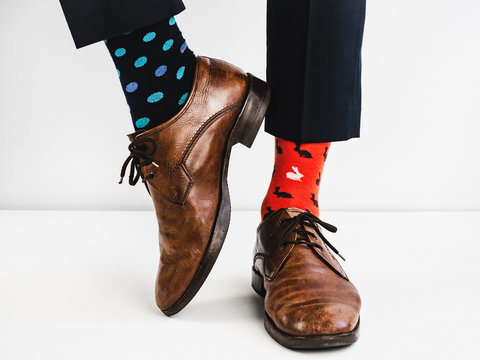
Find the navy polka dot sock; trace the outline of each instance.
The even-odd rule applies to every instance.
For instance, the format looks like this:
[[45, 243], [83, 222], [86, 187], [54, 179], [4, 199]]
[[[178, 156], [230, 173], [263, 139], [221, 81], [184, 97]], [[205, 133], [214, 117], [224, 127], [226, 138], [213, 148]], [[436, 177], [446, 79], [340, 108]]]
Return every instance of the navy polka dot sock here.
[[118, 74], [129, 106], [135, 129], [150, 129], [168, 120], [178, 113], [185, 103], [191, 90], [194, 78], [196, 63], [196, 58], [194, 54], [188, 47], [173, 17], [168, 20], [128, 33], [106, 40], [104, 40], [117, 68]]

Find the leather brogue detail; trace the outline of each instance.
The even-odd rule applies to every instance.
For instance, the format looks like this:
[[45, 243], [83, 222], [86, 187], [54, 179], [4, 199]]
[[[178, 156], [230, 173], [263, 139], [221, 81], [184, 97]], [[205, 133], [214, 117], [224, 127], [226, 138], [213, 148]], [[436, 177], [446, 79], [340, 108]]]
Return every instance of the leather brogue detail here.
[[150, 130], [136, 132], [128, 136], [131, 142], [129, 148], [130, 154], [122, 167], [121, 176], [125, 176], [129, 165], [129, 183], [133, 185], [141, 179], [145, 183], [154, 203], [159, 229], [160, 261], [156, 284], [156, 303], [166, 315], [173, 315], [185, 307], [195, 295], [207, 277], [223, 244], [228, 229], [230, 217], [230, 202], [227, 183], [228, 164], [232, 146], [239, 142], [250, 147], [261, 125], [268, 103], [270, 94], [268, 84], [223, 61], [198, 56], [194, 83], [190, 95], [181, 111], [170, 120]]
[[361, 303], [358, 292], [333, 254], [343, 257], [324, 235], [322, 228], [335, 233], [336, 227], [321, 220], [312, 214], [296, 208], [279, 209], [258, 226], [252, 277], [252, 285], [256, 292], [265, 297], [265, 326], [269, 334], [282, 345], [291, 348], [322, 348], [349, 345], [357, 340], [359, 332], [359, 315]]

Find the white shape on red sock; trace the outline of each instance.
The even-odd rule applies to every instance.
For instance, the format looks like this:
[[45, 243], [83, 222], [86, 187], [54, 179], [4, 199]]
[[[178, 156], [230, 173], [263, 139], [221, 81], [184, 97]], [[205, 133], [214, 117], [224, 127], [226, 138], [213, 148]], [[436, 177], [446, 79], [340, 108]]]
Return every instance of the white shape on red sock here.
[[286, 175], [287, 178], [296, 181], [301, 181], [299, 182], [303, 181], [301, 180], [304, 176], [304, 175], [300, 173], [297, 167], [293, 166], [292, 165], [292, 170], [295, 172], [287, 172]]

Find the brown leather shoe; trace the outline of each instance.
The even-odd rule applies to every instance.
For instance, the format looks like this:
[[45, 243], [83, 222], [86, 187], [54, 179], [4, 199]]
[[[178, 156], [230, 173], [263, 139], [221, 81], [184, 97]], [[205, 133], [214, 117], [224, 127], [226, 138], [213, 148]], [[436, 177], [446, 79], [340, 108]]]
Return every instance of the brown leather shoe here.
[[131, 160], [129, 183], [133, 185], [142, 177], [153, 200], [159, 225], [160, 261], [156, 284], [156, 301], [159, 308], [167, 315], [176, 314], [190, 302], [205, 281], [222, 247], [230, 221], [230, 201], [227, 183], [228, 164], [232, 146], [239, 142], [250, 148], [261, 125], [269, 100], [270, 90], [266, 83], [223, 61], [198, 56], [195, 78], [191, 94], [182, 110], [170, 120], [148, 131], [139, 131], [129, 136], [131, 143], [129, 147], [131, 154], [122, 166], [122, 179]]
[[359, 334], [359, 315], [361, 304], [359, 294], [329, 249], [341, 256], [322, 234], [320, 226], [332, 232], [337, 230], [333, 225], [327, 224], [308, 212], [294, 208], [286, 208], [277, 211], [265, 219], [258, 227], [253, 269], [252, 286], [257, 293], [265, 297], [265, 329], [279, 343], [289, 348], [304, 349], [326, 348], [348, 345], [356, 341]]

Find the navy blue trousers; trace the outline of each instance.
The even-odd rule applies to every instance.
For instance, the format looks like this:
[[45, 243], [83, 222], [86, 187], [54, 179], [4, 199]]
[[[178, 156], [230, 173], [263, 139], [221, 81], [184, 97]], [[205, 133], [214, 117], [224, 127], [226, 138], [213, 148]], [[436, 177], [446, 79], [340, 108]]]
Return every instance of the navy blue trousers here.
[[[267, 0], [267, 80], [272, 87], [272, 99], [267, 113], [265, 129], [268, 133], [284, 139], [303, 143], [341, 141], [360, 136], [361, 92], [361, 52], [365, 15], [365, 0]], [[185, 7], [181, 0], [60, 0], [75, 43], [78, 48], [167, 19], [183, 11]]]

